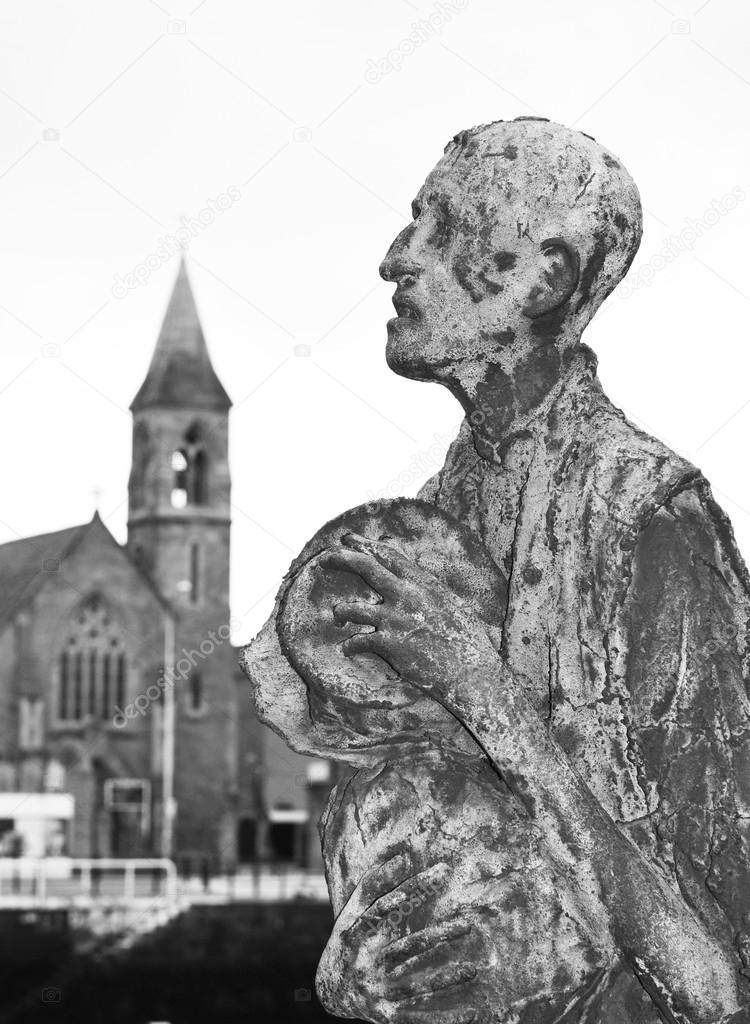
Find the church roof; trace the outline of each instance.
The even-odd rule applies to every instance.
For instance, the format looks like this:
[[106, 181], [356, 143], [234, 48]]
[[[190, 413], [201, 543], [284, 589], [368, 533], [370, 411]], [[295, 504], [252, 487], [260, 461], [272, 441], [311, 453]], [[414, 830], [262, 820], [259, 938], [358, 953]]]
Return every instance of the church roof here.
[[5, 543], [0, 545], [0, 629], [4, 626], [13, 616], [59, 568], [67, 554], [76, 546], [88, 524], [84, 524], [65, 529]]
[[89, 522], [64, 529], [0, 544], [0, 630], [4, 629], [13, 618], [56, 573], [63, 568], [65, 560], [71, 555], [92, 527], [101, 527], [110, 538], [112, 542], [134, 566], [156, 598], [166, 609], [171, 607], [150, 579], [133, 561], [127, 549], [118, 543], [100, 518], [96, 511], [93, 517]]
[[148, 407], [184, 407], [227, 411], [231, 406], [231, 402], [211, 363], [184, 261], [182, 260], [147, 375], [131, 404], [131, 410], [136, 411]]

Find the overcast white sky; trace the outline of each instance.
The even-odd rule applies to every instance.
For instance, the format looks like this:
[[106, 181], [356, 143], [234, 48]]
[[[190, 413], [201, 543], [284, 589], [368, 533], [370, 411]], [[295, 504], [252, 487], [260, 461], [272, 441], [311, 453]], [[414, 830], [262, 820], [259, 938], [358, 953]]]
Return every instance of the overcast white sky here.
[[[581, 128], [619, 154], [638, 181], [647, 215], [641, 258], [585, 336], [599, 356], [604, 387], [631, 418], [703, 468], [732, 519], [745, 555], [750, 555], [750, 481], [746, 455], [750, 424], [748, 235], [750, 227], [749, 58], [750, 7], [742, 0], [637, 0], [622, 5], [594, 0], [495, 2], [491, 0], [297, 0], [261, 4], [238, 0], [44, 0], [4, 0], [0, 8], [0, 428], [3, 436], [0, 541], [90, 519], [95, 502], [115, 535], [124, 541], [131, 426], [127, 407], [146, 370], [176, 270], [176, 258], [157, 266], [137, 288], [112, 288], [156, 252], [160, 241], [225, 193], [236, 198], [189, 243], [190, 271], [214, 363], [233, 399], [231, 459], [234, 483], [233, 602], [240, 640], [248, 639], [268, 614], [277, 582], [305, 540], [331, 516], [384, 491], [414, 493], [459, 423], [458, 407], [440, 389], [401, 380], [389, 372], [382, 357], [392, 287], [379, 281], [376, 268], [391, 239], [407, 220], [410, 200], [453, 133], [477, 123], [535, 113]], [[415, 30], [427, 39], [411, 53], [406, 41]], [[432, 18], [433, 34], [413, 25]]]

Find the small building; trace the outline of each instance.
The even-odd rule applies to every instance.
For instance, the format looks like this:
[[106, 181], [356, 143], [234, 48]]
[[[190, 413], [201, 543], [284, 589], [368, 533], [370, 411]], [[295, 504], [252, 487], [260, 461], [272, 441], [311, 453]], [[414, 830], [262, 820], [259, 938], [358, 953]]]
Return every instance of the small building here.
[[[0, 794], [64, 794], [75, 809], [64, 830], [67, 854], [82, 857], [134, 857], [167, 853], [196, 868], [208, 859], [215, 870], [261, 859], [319, 863], [313, 825], [320, 803], [320, 766], [294, 754], [256, 720], [232, 640], [229, 598], [231, 484], [228, 460], [230, 398], [213, 369], [183, 261], [146, 376], [132, 403], [133, 451], [128, 490], [128, 537], [125, 546], [117, 542], [97, 513], [89, 523], [0, 545]], [[0, 842], [11, 833], [17, 856], [41, 847], [8, 816], [0, 824]]]
[[36, 858], [58, 858], [67, 856], [70, 842], [70, 829], [74, 814], [74, 802], [72, 797], [65, 793], [22, 793], [2, 792], [0, 796], [0, 858], [24, 856]]

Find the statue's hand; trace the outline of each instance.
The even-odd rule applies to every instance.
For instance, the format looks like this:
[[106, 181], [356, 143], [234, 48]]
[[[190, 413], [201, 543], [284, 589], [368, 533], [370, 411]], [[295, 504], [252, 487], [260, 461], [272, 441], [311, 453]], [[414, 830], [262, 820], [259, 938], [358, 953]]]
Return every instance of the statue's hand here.
[[336, 605], [333, 613], [338, 622], [370, 627], [373, 631], [357, 633], [341, 645], [345, 655], [371, 653], [380, 656], [406, 680], [438, 699], [442, 698], [468, 667], [486, 666], [490, 672], [498, 659], [484, 625], [472, 609], [434, 576], [411, 561], [392, 545], [348, 533], [341, 541], [347, 546], [329, 551], [320, 558], [325, 568], [352, 573], [361, 577], [379, 598], [378, 602], [353, 601]]
[[[472, 991], [481, 958], [479, 937], [475, 935], [471, 924], [456, 915], [445, 921], [431, 917], [426, 925], [424, 907], [432, 904], [448, 879], [449, 866], [443, 862], [410, 876], [393, 888], [393, 879], [406, 869], [406, 858], [398, 856], [377, 869], [352, 897], [357, 911], [348, 903], [339, 917], [318, 968], [317, 988], [320, 1001], [330, 1013], [390, 1024], [477, 1024], [482, 1019], [474, 1005]], [[367, 905], [374, 891], [386, 888], [386, 893]]]

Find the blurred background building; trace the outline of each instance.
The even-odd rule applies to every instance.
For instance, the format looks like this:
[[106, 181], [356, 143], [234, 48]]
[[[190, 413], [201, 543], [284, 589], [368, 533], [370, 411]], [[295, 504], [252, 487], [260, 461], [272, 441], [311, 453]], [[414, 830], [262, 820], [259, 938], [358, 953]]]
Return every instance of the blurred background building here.
[[0, 545], [0, 856], [172, 857], [183, 867], [224, 871], [259, 861], [319, 865], [316, 821], [330, 786], [328, 764], [296, 756], [253, 716], [247, 681], [237, 667], [238, 650], [232, 646], [229, 599], [231, 483], [228, 462], [230, 400], [212, 365], [183, 261], [146, 376], [132, 403], [133, 429], [127, 544], [119, 545], [96, 512], [89, 523]]

